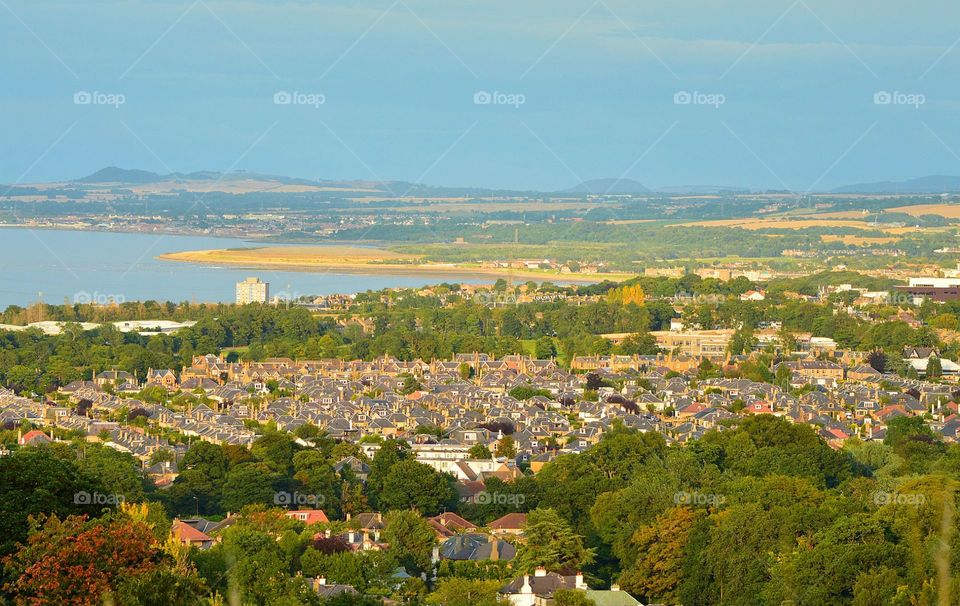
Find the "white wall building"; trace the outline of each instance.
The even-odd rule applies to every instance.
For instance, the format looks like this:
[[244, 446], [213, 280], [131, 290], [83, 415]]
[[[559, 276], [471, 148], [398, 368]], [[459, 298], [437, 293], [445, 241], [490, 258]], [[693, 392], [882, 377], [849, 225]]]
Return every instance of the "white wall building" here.
[[269, 283], [261, 281], [259, 278], [251, 277], [236, 284], [236, 305], [243, 305], [253, 303], [266, 303], [269, 298]]

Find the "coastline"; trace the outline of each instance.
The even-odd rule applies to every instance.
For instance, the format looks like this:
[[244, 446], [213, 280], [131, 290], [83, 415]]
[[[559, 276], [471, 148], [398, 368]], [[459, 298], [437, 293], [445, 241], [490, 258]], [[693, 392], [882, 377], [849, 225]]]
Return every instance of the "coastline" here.
[[[591, 274], [575, 274], [506, 268], [487, 268], [449, 264], [398, 264], [350, 261], [344, 258], [327, 258], [319, 256], [297, 259], [283, 259], [266, 256], [260, 259], [238, 256], [243, 251], [220, 249], [159, 254], [156, 258], [160, 260], [214, 266], [227, 266], [250, 269], [337, 272], [366, 275], [396, 275], [421, 276], [426, 274], [435, 276], [509, 278], [560, 283], [592, 284], [606, 280], [621, 281], [637, 276], [629, 273]], [[386, 251], [382, 251], [386, 258], [402, 258]]]

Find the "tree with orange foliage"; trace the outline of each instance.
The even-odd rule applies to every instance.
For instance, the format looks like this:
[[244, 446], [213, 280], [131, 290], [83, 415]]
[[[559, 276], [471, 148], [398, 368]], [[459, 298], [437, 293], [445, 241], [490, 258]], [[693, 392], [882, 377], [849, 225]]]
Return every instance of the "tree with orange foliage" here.
[[18, 606], [41, 606], [49, 604], [68, 606], [91, 606], [101, 604], [105, 595], [115, 589], [122, 580], [152, 572], [157, 566], [159, 555], [152, 547], [154, 537], [149, 527], [144, 523], [108, 516], [89, 521], [85, 516], [70, 516], [61, 521], [57, 516], [51, 516], [36, 523], [25, 544], [3, 561], [12, 580], [3, 586], [3, 591], [11, 595]]

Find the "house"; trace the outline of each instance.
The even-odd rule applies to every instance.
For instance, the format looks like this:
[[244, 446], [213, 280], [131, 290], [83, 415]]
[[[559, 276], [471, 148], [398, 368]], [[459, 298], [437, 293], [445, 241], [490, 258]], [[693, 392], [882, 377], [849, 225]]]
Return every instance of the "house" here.
[[452, 536], [441, 543], [435, 550], [435, 561], [443, 560], [466, 561], [510, 561], [516, 557], [517, 549], [512, 543], [498, 539], [494, 536], [490, 536], [477, 533], [466, 533]]
[[286, 517], [300, 521], [307, 525], [322, 523], [324, 524], [329, 523], [329, 519], [322, 510], [290, 510], [283, 513]]
[[741, 301], [750, 301], [754, 302], [761, 301], [765, 300], [765, 295], [764, 291], [749, 290], [739, 296]]
[[128, 372], [114, 369], [101, 372], [94, 377], [94, 382], [100, 386], [105, 386], [109, 384], [116, 386], [131, 384], [136, 384], [136, 380], [133, 375]]
[[18, 440], [18, 444], [21, 446], [34, 446], [51, 443], [52, 441], [45, 433], [39, 430], [32, 430], [22, 435]]
[[213, 546], [214, 539], [205, 533], [178, 519], [173, 522], [171, 529], [172, 535], [182, 544], [191, 546], [203, 550], [208, 549]]
[[325, 578], [321, 577], [307, 580], [313, 590], [323, 599], [331, 598], [345, 594], [353, 595], [357, 595], [358, 591], [351, 585], [331, 583], [328, 584]]
[[496, 535], [522, 535], [527, 521], [527, 515], [523, 513], [517, 513], [513, 512], [506, 515], [491, 522], [487, 526], [492, 533]]
[[848, 370], [847, 375], [848, 380], [859, 381], [878, 381], [882, 376], [882, 374], [868, 364], [863, 364], [854, 367]]
[[500, 589], [498, 593], [502, 600], [507, 601], [515, 606], [538, 606], [550, 599], [557, 590], [566, 589], [572, 590], [577, 589], [585, 590], [589, 589], [583, 579], [582, 573], [574, 576], [565, 576], [554, 573], [548, 573], [543, 567], [538, 567], [533, 576], [527, 575], [512, 581]]
[[835, 385], [837, 381], [844, 380], [844, 370], [842, 366], [834, 362], [819, 360], [801, 360], [782, 362], [773, 367], [775, 372], [783, 366], [790, 370], [792, 374], [803, 379], [812, 384], [825, 385]]
[[147, 370], [146, 383], [149, 386], [160, 386], [172, 392], [178, 388], [178, 381], [176, 376], [173, 371], [169, 369], [157, 370], [152, 368]]
[[476, 530], [477, 527], [469, 521], [454, 513], [449, 512], [445, 512], [436, 516], [427, 519], [427, 521], [441, 539], [453, 536], [461, 532]]
[[349, 456], [342, 459], [335, 464], [334, 467], [335, 472], [339, 474], [342, 473], [345, 468], [349, 468], [355, 477], [365, 483], [370, 472], [370, 468], [369, 465], [356, 457], [352, 456]]

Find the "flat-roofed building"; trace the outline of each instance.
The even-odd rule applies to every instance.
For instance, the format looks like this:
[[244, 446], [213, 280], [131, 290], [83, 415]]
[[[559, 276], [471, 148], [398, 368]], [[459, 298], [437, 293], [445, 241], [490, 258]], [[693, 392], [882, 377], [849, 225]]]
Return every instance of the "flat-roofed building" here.
[[659, 347], [666, 351], [689, 356], [696, 356], [723, 359], [726, 355], [728, 345], [734, 333], [733, 329], [717, 329], [710, 330], [655, 331], [651, 333], [655, 338]]
[[261, 281], [259, 278], [251, 277], [236, 284], [236, 305], [243, 305], [253, 303], [266, 303], [269, 298], [269, 283]]

